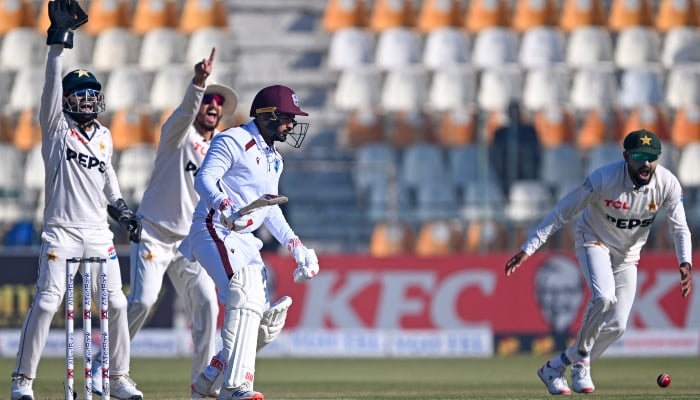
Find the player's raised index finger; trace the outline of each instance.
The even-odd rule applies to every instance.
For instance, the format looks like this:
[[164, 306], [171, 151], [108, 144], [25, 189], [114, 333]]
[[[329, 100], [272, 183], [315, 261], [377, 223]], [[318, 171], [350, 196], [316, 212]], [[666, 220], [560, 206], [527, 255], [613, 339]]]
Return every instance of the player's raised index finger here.
[[211, 52], [208, 62], [211, 64], [214, 61], [216, 50], [215, 46], [214, 48], [213, 46]]

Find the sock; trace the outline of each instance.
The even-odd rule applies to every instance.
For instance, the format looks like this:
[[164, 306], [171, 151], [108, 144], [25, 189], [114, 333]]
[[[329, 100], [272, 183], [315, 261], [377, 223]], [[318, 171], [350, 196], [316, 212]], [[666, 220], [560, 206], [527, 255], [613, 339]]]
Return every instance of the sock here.
[[548, 362], [548, 363], [550, 367], [555, 369], [562, 370], [572, 363], [566, 355], [565, 352], [561, 352], [563, 353], [558, 357], [556, 357]]

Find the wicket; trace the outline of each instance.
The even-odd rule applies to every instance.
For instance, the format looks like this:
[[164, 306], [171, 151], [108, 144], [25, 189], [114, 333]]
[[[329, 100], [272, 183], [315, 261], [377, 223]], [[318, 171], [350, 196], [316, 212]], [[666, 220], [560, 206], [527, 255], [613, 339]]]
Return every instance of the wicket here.
[[[74, 284], [74, 276], [82, 264], [83, 296], [83, 325], [84, 347], [84, 400], [92, 400], [92, 346], [91, 333], [92, 329], [91, 294], [91, 265], [99, 263], [100, 324], [101, 336], [101, 363], [102, 385], [102, 399], [109, 399], [110, 395], [109, 384], [109, 369], [108, 296], [106, 259], [97, 257], [73, 258], [66, 260], [66, 297], [65, 301], [66, 315], [66, 367], [65, 396], [66, 400], [74, 400], [77, 396], [74, 390], [74, 299], [75, 295]], [[77, 265], [76, 269], [72, 268]]]

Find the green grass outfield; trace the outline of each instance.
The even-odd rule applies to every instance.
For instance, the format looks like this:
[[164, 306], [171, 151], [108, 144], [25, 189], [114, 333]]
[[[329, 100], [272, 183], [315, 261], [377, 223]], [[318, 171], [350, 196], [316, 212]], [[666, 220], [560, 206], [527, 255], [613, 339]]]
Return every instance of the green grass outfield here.
[[[544, 361], [543, 357], [519, 356], [506, 358], [472, 359], [260, 359], [257, 364], [256, 388], [270, 400], [293, 399], [524, 399], [551, 398], [535, 373]], [[595, 362], [592, 374], [598, 390], [587, 397], [601, 399], [700, 399], [700, 358], [610, 358]], [[189, 359], [148, 359], [134, 358], [131, 367], [131, 376], [136, 380], [146, 399], [189, 399]], [[60, 358], [42, 360], [34, 386], [35, 400], [62, 400], [64, 360]], [[9, 397], [10, 376], [14, 360], [3, 357], [0, 361], [0, 370], [5, 377], [0, 385], [0, 399]], [[656, 376], [664, 371], [672, 375], [672, 385], [667, 388], [656, 387]], [[76, 376], [76, 384], [81, 385], [82, 379]], [[81, 360], [76, 359], [76, 367], [82, 366]]]

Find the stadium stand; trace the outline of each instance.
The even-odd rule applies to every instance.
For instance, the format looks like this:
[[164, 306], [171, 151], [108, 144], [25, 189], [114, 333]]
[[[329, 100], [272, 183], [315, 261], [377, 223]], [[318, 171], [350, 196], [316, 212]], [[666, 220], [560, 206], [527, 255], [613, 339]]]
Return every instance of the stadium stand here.
[[[535, 126], [543, 161], [538, 175], [551, 204], [596, 166], [621, 159], [620, 140], [627, 131], [641, 127], [653, 130], [665, 140], [661, 163], [682, 175], [690, 210], [694, 205], [697, 169], [691, 161], [700, 137], [700, 42], [696, 4], [689, 0], [471, 0], [331, 0], [325, 1], [261, 0], [94, 0], [89, 2], [90, 26], [75, 32], [76, 47], [64, 55], [66, 70], [81, 67], [92, 69], [103, 82], [108, 111], [100, 120], [113, 129], [117, 165], [158, 142], [161, 124], [180, 100], [193, 64], [217, 47], [217, 63], [212, 80], [233, 86], [241, 97], [236, 117], [221, 124], [221, 129], [245, 121], [252, 96], [265, 84], [282, 83], [294, 87], [313, 125], [302, 149], [280, 146], [286, 162], [282, 187], [303, 201], [286, 209], [292, 225], [321, 251], [360, 251], [374, 254], [478, 252], [516, 247], [531, 219], [515, 202], [519, 184], [504, 188], [493, 172], [491, 154], [494, 130], [503, 124], [506, 105], [519, 100]], [[43, 76], [47, 0], [0, 0], [0, 96], [3, 142], [13, 148], [24, 171], [35, 171], [39, 152], [36, 114]], [[41, 224], [41, 178], [30, 182], [25, 173], [21, 188], [23, 201], [36, 203], [34, 224]], [[0, 220], [5, 228], [28, 217], [17, 210], [20, 200], [10, 199], [0, 203]], [[143, 180], [124, 176], [128, 194], [137, 205]], [[453, 194], [454, 206], [430, 206], [431, 193]], [[419, 147], [436, 148], [442, 165], [435, 167], [429, 155], [411, 155]], [[569, 246], [569, 228], [548, 246]], [[692, 226], [700, 226], [700, 211], [688, 212]], [[669, 246], [663, 235], [655, 234], [652, 246]], [[428, 217], [433, 210], [448, 215]], [[435, 226], [422, 221], [437, 218]], [[21, 242], [19, 235], [7, 242]]]

